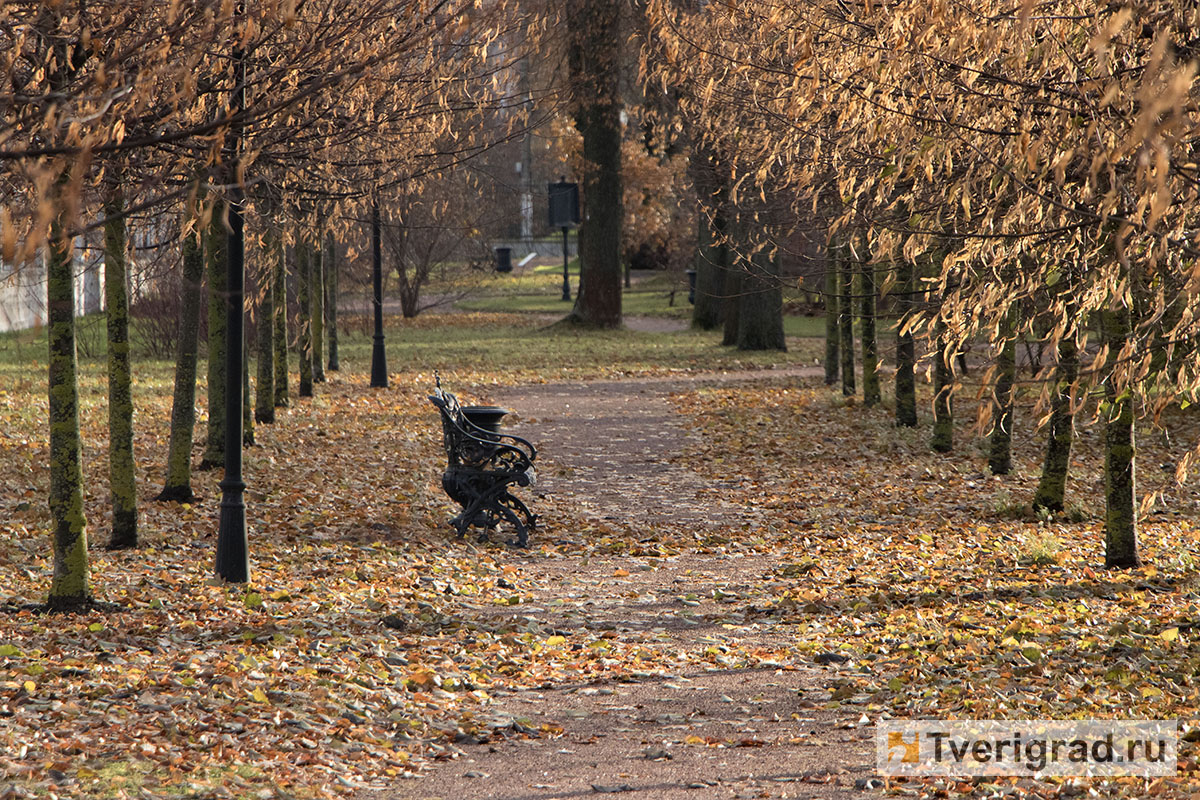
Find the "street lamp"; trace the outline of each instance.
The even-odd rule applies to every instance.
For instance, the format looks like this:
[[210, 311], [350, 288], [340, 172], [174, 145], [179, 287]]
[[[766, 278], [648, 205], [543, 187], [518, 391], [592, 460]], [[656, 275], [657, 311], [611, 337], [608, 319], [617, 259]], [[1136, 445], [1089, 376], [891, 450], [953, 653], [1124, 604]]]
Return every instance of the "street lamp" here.
[[549, 225], [553, 228], [561, 228], [563, 239], [563, 289], [562, 300], [567, 301], [571, 300], [568, 270], [568, 233], [570, 228], [578, 225], [580, 221], [578, 184], [566, 181], [564, 175], [559, 182], [548, 184], [549, 208]]
[[388, 388], [388, 382], [383, 324], [381, 237], [381, 226], [379, 204], [376, 198], [372, 211], [373, 302], [374, 328], [370, 386], [378, 388]]

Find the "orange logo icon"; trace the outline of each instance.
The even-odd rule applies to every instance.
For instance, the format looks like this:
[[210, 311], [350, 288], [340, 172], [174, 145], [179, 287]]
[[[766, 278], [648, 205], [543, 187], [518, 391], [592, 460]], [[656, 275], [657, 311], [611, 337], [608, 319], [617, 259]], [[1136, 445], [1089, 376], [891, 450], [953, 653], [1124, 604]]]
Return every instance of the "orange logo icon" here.
[[913, 732], [911, 742], [905, 741], [903, 734], [897, 731], [888, 731], [888, 761], [892, 762], [898, 758], [901, 763], [919, 763], [918, 733]]

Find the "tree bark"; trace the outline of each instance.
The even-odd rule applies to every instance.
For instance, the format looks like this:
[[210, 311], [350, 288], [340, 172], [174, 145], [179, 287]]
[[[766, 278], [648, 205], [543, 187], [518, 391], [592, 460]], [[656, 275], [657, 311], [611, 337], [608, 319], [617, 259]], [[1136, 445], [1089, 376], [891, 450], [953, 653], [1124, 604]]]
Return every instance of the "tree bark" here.
[[1042, 508], [1052, 511], [1062, 511], [1065, 504], [1065, 489], [1069, 468], [1073, 436], [1072, 389], [1078, 375], [1078, 356], [1076, 342], [1071, 338], [1065, 338], [1058, 343], [1054, 394], [1051, 400], [1051, 413], [1048, 430], [1048, 437], [1041, 476], [1032, 503], [1034, 510]]
[[325, 281], [324, 276], [324, 239], [323, 224], [319, 223], [311, 244], [311, 258], [310, 293], [312, 304], [311, 312], [312, 344], [312, 371], [314, 383], [324, 383], [326, 379], [324, 369], [324, 321], [325, 317], [324, 302]]
[[871, 407], [878, 405], [881, 401], [876, 323], [877, 295], [874, 267], [864, 253], [861, 260], [860, 279], [861, 319], [860, 323], [863, 371], [863, 392], [864, 406]]
[[918, 423], [916, 396], [915, 367], [915, 345], [912, 333], [902, 330], [907, 315], [914, 305], [914, 272], [912, 263], [902, 257], [897, 263], [900, 318], [897, 323], [896, 339], [895, 417], [897, 426], [906, 427], [916, 427]]
[[328, 237], [327, 245], [328, 263], [324, 271], [325, 277], [325, 303], [328, 343], [328, 363], [327, 367], [329, 371], [340, 371], [338, 348], [338, 320], [339, 262], [337, 255], [336, 242], [331, 231]]
[[935, 344], [937, 350], [934, 356], [934, 425], [930, 445], [934, 451], [942, 453], [950, 452], [953, 447], [953, 377], [951, 365], [953, 356], [946, 353], [945, 326], [939, 319], [936, 329]]
[[[725, 206], [727, 189], [714, 163], [711, 151], [704, 150], [695, 154], [698, 161], [704, 159], [693, 170], [701, 200], [697, 218], [698, 248], [696, 263], [696, 286], [692, 317], [692, 327], [702, 330], [714, 330], [722, 324], [725, 274], [728, 267], [728, 247], [726, 241], [726, 215]], [[712, 213], [711, 219], [705, 208], [707, 203]]]
[[840, 281], [839, 318], [842, 385], [842, 396], [851, 397], [856, 394], [855, 356], [855, 345], [853, 329], [853, 265], [843, 244], [837, 247]]
[[[765, 247], [760, 247], [743, 261], [744, 269], [738, 324], [737, 349], [744, 351], [773, 350], [786, 351], [786, 342], [783, 325], [782, 306], [782, 294], [778, 276], [778, 256], [768, 252]], [[743, 240], [745, 231], [739, 231]]]
[[623, 219], [622, 203], [620, 97], [620, 3], [616, 0], [581, 0], [569, 18], [571, 42], [569, 61], [575, 124], [583, 139], [582, 195], [584, 218], [579, 238], [581, 268], [576, 303], [567, 321], [600, 328], [615, 328], [621, 326], [621, 246]]
[[[243, 337], [242, 346], [243, 354], [242, 365], [242, 442], [244, 446], [255, 446], [253, 406], [251, 400], [250, 363], [249, 355], [250, 351], [249, 342]], [[243, 317], [243, 326], [246, 321]]]
[[227, 259], [226, 226], [224, 218], [224, 201], [217, 200], [214, 207], [205, 250], [208, 284], [208, 298], [207, 397], [208, 415], [206, 444], [199, 469], [222, 467], [224, 463], [226, 379], [238, 380], [239, 376], [226, 376], [225, 351], [227, 346], [226, 325]]
[[1016, 343], [1014, 317], [1017, 309], [1012, 309], [1003, 321], [1000, 332], [1003, 342], [998, 360], [998, 368], [993, 405], [993, 427], [989, 444], [989, 468], [993, 475], [1008, 475], [1012, 469], [1011, 446], [1014, 417], [1013, 393], [1016, 375]]
[[108, 549], [123, 549], [136, 547], [138, 543], [138, 515], [133, 443], [133, 410], [131, 379], [127, 282], [125, 202], [121, 187], [112, 188], [103, 206], [106, 218], [104, 226], [105, 291], [107, 334], [109, 465], [109, 478], [112, 514], [112, 526]]
[[743, 293], [743, 283], [744, 273], [739, 265], [731, 263], [733, 253], [728, 253], [727, 258], [727, 267], [725, 272], [723, 305], [724, 311], [723, 333], [722, 346], [736, 346], [740, 325], [741, 298]]
[[266, 264], [259, 272], [263, 279], [258, 289], [259, 306], [256, 321], [256, 370], [254, 420], [261, 424], [272, 424], [275, 420], [275, 388], [274, 341], [275, 307], [275, 282], [278, 271], [274, 262], [281, 257], [280, 245], [275, 230], [268, 227], [263, 246]]
[[824, 281], [825, 352], [824, 361], [825, 385], [831, 386], [837, 383], [839, 374], [840, 319], [839, 314], [839, 274], [830, 248], [827, 254]]
[[[1128, 389], [1118, 392], [1115, 387], [1114, 368], [1110, 363], [1110, 373], [1105, 384], [1105, 472], [1106, 494], [1105, 536], [1106, 548], [1105, 563], [1108, 568], [1132, 568], [1141, 565], [1138, 550], [1138, 527], [1136, 498], [1134, 412], [1132, 395]], [[1110, 362], [1117, 359], [1130, 334], [1130, 314], [1128, 309], [1118, 308], [1106, 311], [1103, 316], [1105, 338], [1108, 345]]]
[[189, 502], [196, 498], [191, 486], [191, 459], [195, 421], [195, 399], [199, 319], [204, 260], [199, 232], [194, 231], [184, 236], [182, 242], [183, 270], [181, 284], [181, 302], [166, 478], [164, 488], [155, 499], [160, 501]]
[[272, 287], [274, 314], [272, 327], [274, 356], [274, 404], [276, 408], [289, 406], [289, 392], [288, 335], [288, 311], [286, 251], [281, 241], [276, 245], [277, 251], [274, 257], [274, 276], [272, 282]]
[[83, 506], [83, 484], [76, 355], [73, 243], [62, 217], [52, 223], [47, 257], [48, 351], [49, 362], [48, 379], [50, 459], [50, 488], [49, 501], [53, 530], [53, 576], [47, 604], [50, 608], [65, 609], [89, 604], [91, 599], [86, 522]]
[[311, 308], [312, 253], [310, 243], [302, 236], [298, 241], [296, 247], [297, 295], [299, 310], [298, 320], [299, 384], [298, 397], [313, 397], [312, 341]]

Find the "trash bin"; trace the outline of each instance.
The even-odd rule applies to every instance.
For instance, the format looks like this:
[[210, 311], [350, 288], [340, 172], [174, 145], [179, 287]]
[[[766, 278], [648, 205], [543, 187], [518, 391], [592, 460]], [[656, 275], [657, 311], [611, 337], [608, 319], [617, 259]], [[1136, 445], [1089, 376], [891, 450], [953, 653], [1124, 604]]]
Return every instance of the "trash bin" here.
[[696, 269], [687, 269], [686, 273], [688, 280], [688, 302], [694, 305], [697, 274]]
[[513, 269], [511, 255], [512, 251], [512, 247], [495, 247], [495, 268], [497, 272], [505, 273], [512, 272]]

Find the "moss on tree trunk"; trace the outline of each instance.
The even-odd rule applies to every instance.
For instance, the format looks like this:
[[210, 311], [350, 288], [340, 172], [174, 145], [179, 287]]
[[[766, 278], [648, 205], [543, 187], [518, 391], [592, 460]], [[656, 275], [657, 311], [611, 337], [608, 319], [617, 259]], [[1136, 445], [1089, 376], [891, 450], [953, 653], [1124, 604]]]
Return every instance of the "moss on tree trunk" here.
[[[1105, 479], [1106, 489], [1105, 540], [1106, 544], [1105, 565], [1111, 568], [1131, 568], [1141, 565], [1138, 550], [1138, 526], [1136, 501], [1134, 411], [1132, 395], [1129, 390], [1117, 391], [1111, 367], [1105, 386]], [[1111, 362], [1117, 359], [1130, 334], [1130, 316], [1127, 308], [1107, 310], [1103, 315], [1103, 324]]]
[[[215, 204], [206, 239], [205, 256], [208, 284], [207, 404], [208, 412], [206, 445], [200, 464], [201, 470], [223, 466], [225, 447], [225, 399], [227, 378], [225, 353], [227, 345], [226, 326], [227, 262], [227, 231], [224, 217], [225, 205], [219, 199]], [[231, 376], [236, 380], [241, 376]]]
[[996, 382], [993, 403], [993, 428], [989, 443], [989, 468], [993, 475], [1008, 475], [1012, 469], [1011, 446], [1014, 417], [1013, 393], [1016, 375], [1016, 345], [1014, 317], [1017, 311], [1013, 308], [1002, 322], [1000, 333], [1003, 343], [998, 357]]
[[49, 504], [52, 520], [53, 542], [53, 574], [47, 605], [58, 610], [90, 604], [91, 598], [86, 523], [83, 506], [83, 484], [76, 358], [74, 280], [72, 240], [60, 219], [51, 226], [47, 257], [48, 350], [49, 368], [48, 373], [50, 484]]
[[105, 219], [104, 230], [105, 290], [107, 341], [109, 464], [109, 478], [112, 515], [112, 525], [108, 547], [112, 549], [132, 548], [138, 545], [138, 516], [133, 444], [133, 407], [132, 403], [126, 256], [126, 230], [123, 193], [119, 187], [110, 190], [104, 204]]
[[897, 262], [898, 306], [901, 315], [896, 327], [895, 417], [897, 426], [908, 427], [916, 427], [918, 423], [916, 399], [915, 364], [915, 344], [911, 332], [907, 332], [902, 328], [906, 316], [913, 306], [914, 286], [914, 272], [912, 263], [903, 257]]
[[840, 245], [837, 249], [837, 259], [839, 275], [839, 319], [842, 389], [843, 396], [852, 397], [856, 392], [855, 357], [855, 345], [853, 329], [853, 264], [845, 247]]
[[165, 486], [156, 499], [162, 501], [189, 502], [195, 498], [191, 485], [191, 459], [195, 421], [195, 400], [199, 321], [204, 261], [199, 233], [191, 232], [184, 236], [182, 242], [183, 267], [181, 285], [181, 304], [177, 346], [170, 433]]
[[1065, 503], [1065, 488], [1068, 475], [1073, 436], [1072, 388], [1078, 376], [1078, 356], [1076, 342], [1071, 338], [1064, 338], [1058, 343], [1054, 393], [1051, 399], [1051, 414], [1048, 426], [1048, 437], [1041, 476], [1031, 505], [1036, 509], [1043, 508], [1052, 511], [1062, 511]]

